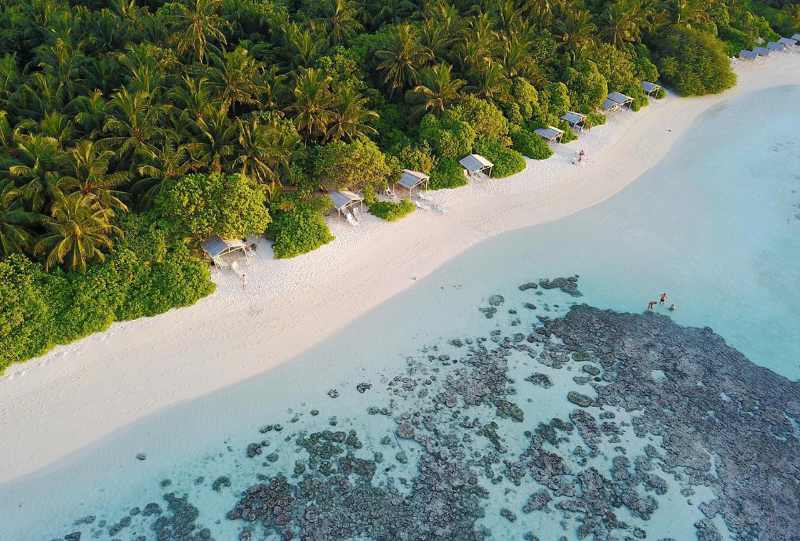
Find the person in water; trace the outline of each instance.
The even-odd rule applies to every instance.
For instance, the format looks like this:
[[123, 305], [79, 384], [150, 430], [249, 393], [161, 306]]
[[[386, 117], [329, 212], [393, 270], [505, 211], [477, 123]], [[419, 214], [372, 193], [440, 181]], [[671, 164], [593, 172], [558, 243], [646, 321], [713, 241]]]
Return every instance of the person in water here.
[[671, 311], [675, 311], [677, 308], [675, 304], [671, 304], [671, 305], [668, 310]]
[[651, 311], [654, 310], [655, 307], [657, 303], [656, 301], [650, 301], [647, 306], [647, 310]]
[[665, 304], [667, 300], [667, 295], [664, 291], [660, 296], [659, 301], [660, 304]]

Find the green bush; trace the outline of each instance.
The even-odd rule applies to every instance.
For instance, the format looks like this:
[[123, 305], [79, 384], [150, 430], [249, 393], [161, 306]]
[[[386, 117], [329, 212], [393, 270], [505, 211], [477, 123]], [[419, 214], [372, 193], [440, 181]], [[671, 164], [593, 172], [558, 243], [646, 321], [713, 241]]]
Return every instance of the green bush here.
[[504, 146], [498, 139], [480, 138], [476, 143], [476, 152], [482, 155], [493, 162], [492, 175], [493, 178], [503, 178], [519, 172], [525, 169], [526, 164], [522, 154], [511, 148]]
[[270, 217], [265, 205], [266, 192], [263, 186], [240, 174], [227, 175], [217, 174], [191, 174], [183, 177], [161, 192], [155, 202], [155, 211], [175, 225], [179, 233], [197, 240], [203, 240], [215, 234], [225, 238], [242, 238], [248, 235], [263, 233], [270, 221]]
[[593, 127], [602, 125], [606, 123], [607, 117], [603, 113], [599, 112], [592, 112], [587, 115], [585, 125], [585, 129], [590, 129]]
[[391, 222], [398, 220], [406, 216], [415, 210], [416, 206], [408, 199], [404, 199], [399, 202], [378, 201], [369, 206], [369, 212], [378, 217]]
[[471, 152], [477, 134], [471, 125], [455, 118], [451, 111], [445, 111], [440, 117], [430, 114], [425, 115], [420, 123], [419, 134], [422, 141], [431, 147], [438, 157], [445, 158], [459, 159]]
[[450, 158], [440, 158], [437, 162], [430, 174], [429, 185], [429, 189], [433, 190], [454, 188], [466, 185], [467, 181], [463, 167], [459, 164], [457, 160]]
[[267, 235], [273, 242], [273, 250], [276, 258], [288, 258], [312, 251], [335, 239], [327, 225], [324, 215], [330, 207], [330, 203], [324, 197], [311, 197], [296, 195], [279, 197], [272, 205], [273, 220], [267, 231]]
[[341, 189], [360, 190], [368, 186], [377, 187], [386, 185], [392, 175], [396, 172], [376, 144], [368, 139], [358, 139], [350, 143], [342, 141], [337, 141], [318, 147], [314, 157], [313, 169], [315, 177], [323, 187], [330, 189]]
[[534, 133], [522, 128], [512, 131], [511, 136], [513, 143], [513, 149], [525, 156], [532, 159], [541, 160], [549, 158], [553, 153], [546, 141], [542, 138]]
[[86, 273], [68, 272], [58, 268], [47, 274], [39, 263], [34, 263], [19, 254], [0, 261], [0, 349], [4, 352], [0, 362], [0, 373], [12, 363], [20, 362], [44, 353], [55, 345], [67, 343], [107, 328], [112, 322], [154, 315], [172, 308], [191, 304], [214, 291], [207, 264], [191, 254], [184, 243], [168, 236], [169, 226], [159, 222], [151, 215], [129, 214], [119, 221], [119, 226], [125, 233], [104, 262], [89, 267]]
[[468, 94], [453, 110], [453, 114], [456, 119], [466, 123], [471, 126], [479, 137], [502, 139], [507, 136], [509, 127], [508, 122], [501, 110], [489, 101], [478, 98], [472, 94]]
[[730, 62], [722, 43], [712, 35], [696, 30], [680, 27], [672, 27], [657, 44], [659, 56], [658, 64], [663, 80], [682, 95], [702, 95], [722, 92], [735, 84], [737, 78], [731, 69]]

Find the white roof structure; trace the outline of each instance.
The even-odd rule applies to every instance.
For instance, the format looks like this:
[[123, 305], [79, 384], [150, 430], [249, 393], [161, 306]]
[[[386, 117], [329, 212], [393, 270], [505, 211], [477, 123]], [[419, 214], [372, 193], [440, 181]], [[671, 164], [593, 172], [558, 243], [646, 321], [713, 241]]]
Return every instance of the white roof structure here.
[[790, 38], [792, 39], [796, 41], [796, 42], [800, 42], [800, 33], [796, 33]]
[[642, 89], [644, 90], [646, 94], [651, 95], [657, 92], [661, 89], [661, 86], [655, 83], [648, 81], [642, 81], [641, 84]]
[[609, 98], [607, 98], [604, 102], [602, 107], [604, 111], [610, 112], [619, 110], [621, 106], [620, 105], [620, 104], [613, 100]]
[[770, 42], [767, 44], [767, 48], [771, 51], [783, 51], [786, 49], [786, 45], [782, 43], [778, 42]]
[[471, 154], [458, 161], [467, 172], [472, 173], [481, 172], [494, 166], [493, 163], [481, 155], [475, 154]]
[[753, 51], [749, 50], [742, 50], [739, 54], [739, 58], [743, 60], [747, 60], [750, 61], [755, 60], [758, 56], [758, 54]]
[[239, 251], [245, 252], [246, 254], [247, 247], [246, 243], [240, 240], [223, 239], [216, 235], [214, 235], [204, 242], [202, 244], [203, 251], [213, 260], [221, 256]]
[[398, 182], [399, 185], [410, 191], [428, 182], [430, 177], [420, 172], [407, 169], [404, 169]]
[[586, 119], [586, 115], [581, 113], [572, 111], [569, 111], [560, 117], [573, 127], [582, 127], [582, 126]]
[[359, 204], [363, 201], [362, 197], [352, 192], [342, 190], [344, 191], [333, 191], [329, 193], [329, 197], [331, 200], [335, 209], [340, 212], [355, 204]]
[[563, 130], [550, 126], [546, 128], [539, 128], [534, 130], [535, 133], [541, 137], [549, 142], [559, 142], [564, 134]]
[[762, 47], [756, 47], [752, 50], [760, 56], [767, 56], [770, 54], [770, 50], [766, 48]]
[[[798, 44], [798, 39], [794, 38], [781, 37], [778, 41], [778, 43], [781, 43], [787, 46], [794, 46]], [[798, 38], [800, 38], [800, 35], [798, 35]]]
[[607, 99], [611, 100], [624, 107], [626, 106], [630, 106], [634, 100], [632, 97], [626, 95], [619, 92], [612, 92], [608, 94]]

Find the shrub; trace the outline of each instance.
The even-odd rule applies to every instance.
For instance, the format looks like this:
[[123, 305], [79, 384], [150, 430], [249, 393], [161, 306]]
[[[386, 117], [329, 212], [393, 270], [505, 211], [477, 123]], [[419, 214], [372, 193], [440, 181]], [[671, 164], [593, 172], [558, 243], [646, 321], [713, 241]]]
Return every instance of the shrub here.
[[438, 160], [430, 174], [429, 185], [429, 189], [434, 190], [460, 187], [467, 184], [467, 179], [464, 173], [464, 170], [457, 160], [450, 158], [443, 158]]
[[590, 129], [593, 127], [602, 125], [606, 123], [607, 117], [603, 113], [597, 112], [592, 112], [587, 114], [585, 125], [586, 129]]
[[378, 217], [391, 222], [398, 220], [406, 216], [415, 210], [416, 206], [408, 199], [404, 199], [399, 202], [378, 201], [369, 206], [369, 212]]
[[431, 154], [430, 149], [426, 143], [421, 145], [406, 145], [399, 149], [395, 155], [399, 163], [400, 167], [429, 174], [433, 168], [434, 160]]
[[358, 190], [370, 186], [374, 187], [386, 185], [391, 175], [396, 172], [375, 143], [368, 139], [359, 139], [349, 143], [339, 141], [333, 142], [319, 147], [315, 153], [313, 167], [314, 175], [323, 187], [330, 189], [345, 189]]
[[457, 119], [450, 111], [445, 111], [440, 117], [430, 114], [425, 115], [420, 123], [419, 134], [422, 141], [431, 147], [438, 157], [458, 159], [471, 152], [477, 134], [470, 124]]
[[605, 79], [600, 73], [595, 63], [590, 61], [583, 61], [574, 68], [568, 68], [566, 71], [566, 84], [569, 89], [569, 97], [572, 108], [582, 111], [590, 111], [600, 107], [608, 93], [608, 87]]
[[324, 215], [330, 207], [330, 203], [324, 198], [294, 194], [284, 195], [274, 201], [272, 205], [273, 220], [267, 231], [267, 235], [273, 242], [273, 251], [276, 258], [288, 258], [312, 251], [335, 239], [327, 225]]
[[680, 27], [673, 27], [657, 43], [659, 57], [658, 64], [663, 80], [674, 88], [682, 95], [702, 95], [722, 92], [735, 84], [736, 77], [731, 69], [729, 59], [726, 54], [722, 43], [712, 35], [696, 30]]
[[155, 206], [156, 212], [175, 226], [180, 234], [199, 240], [205, 239], [215, 234], [225, 238], [242, 238], [247, 235], [263, 233], [270, 221], [270, 217], [265, 205], [266, 192], [263, 186], [240, 174], [229, 175], [215, 174], [193, 174], [183, 177], [168, 187], [158, 196]]
[[475, 131], [477, 135], [489, 138], [502, 139], [508, 135], [508, 122], [501, 110], [488, 101], [478, 98], [474, 95], [468, 94], [453, 110], [453, 114], [455, 118], [470, 125]]
[[511, 136], [513, 143], [513, 149], [523, 155], [532, 159], [541, 160], [549, 158], [553, 153], [546, 141], [542, 138], [534, 133], [525, 129], [520, 128], [511, 132]]
[[0, 262], [0, 350], [4, 351], [0, 365], [0, 373], [11, 363], [23, 361], [43, 353], [55, 345], [70, 342], [92, 333], [106, 329], [112, 322], [159, 314], [171, 308], [191, 304], [214, 291], [207, 264], [191, 254], [184, 243], [168, 236], [171, 226], [160, 222], [151, 215], [128, 214], [118, 224], [125, 234], [104, 261], [89, 268], [86, 273], [68, 272], [58, 268], [47, 274], [41, 265], [17, 254]]
[[498, 139], [482, 138], [476, 142], [476, 152], [488, 158], [494, 165], [492, 169], [492, 178], [503, 178], [519, 172], [525, 169], [526, 164], [522, 155], [511, 148], [504, 146]]

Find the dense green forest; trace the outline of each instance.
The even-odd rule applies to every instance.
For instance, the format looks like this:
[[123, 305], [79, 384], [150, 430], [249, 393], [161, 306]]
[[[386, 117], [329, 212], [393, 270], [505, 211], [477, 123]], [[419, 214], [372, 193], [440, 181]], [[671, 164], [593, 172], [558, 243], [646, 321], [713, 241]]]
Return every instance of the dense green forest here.
[[592, 125], [605, 121], [598, 108], [610, 90], [634, 96], [635, 111], [648, 103], [639, 81], [656, 79], [683, 95], [719, 92], [736, 83], [727, 56], [800, 28], [800, 4], [784, 0], [314, 0], [5, 0], [0, 10], [0, 369], [121, 320], [150, 315], [191, 303], [214, 290], [207, 266], [198, 256], [198, 242], [212, 234], [230, 237], [264, 234], [273, 241], [276, 257], [291, 257], [311, 250], [333, 239], [323, 217], [328, 208], [320, 189], [343, 188], [365, 192], [374, 214], [393, 221], [414, 209], [406, 202], [394, 204], [373, 199], [404, 167], [431, 173], [431, 188], [456, 187], [466, 182], [456, 159], [475, 150], [495, 162], [495, 176], [506, 176], [525, 168], [524, 156], [543, 160], [551, 151], [532, 131], [544, 125], [564, 126], [559, 116], [569, 109], [586, 112]]

